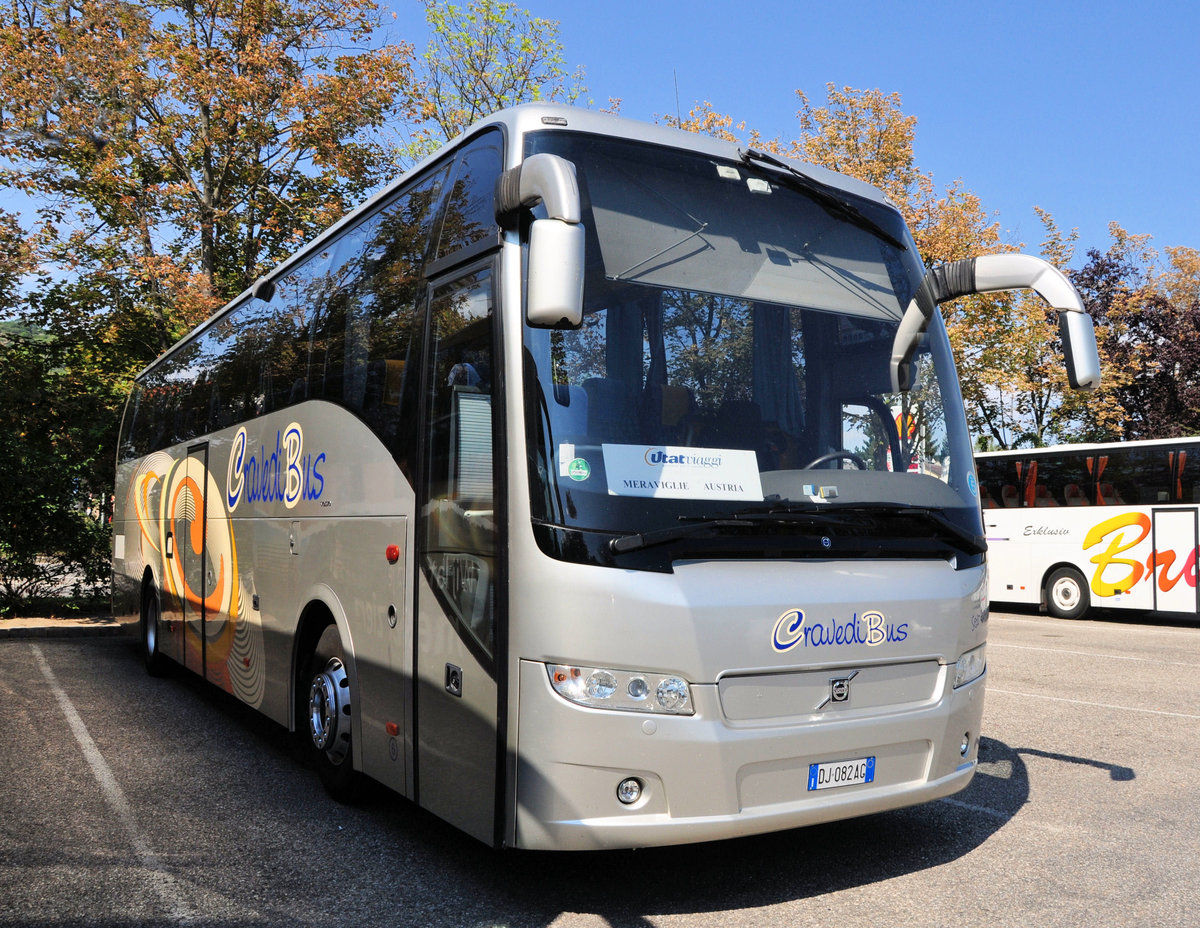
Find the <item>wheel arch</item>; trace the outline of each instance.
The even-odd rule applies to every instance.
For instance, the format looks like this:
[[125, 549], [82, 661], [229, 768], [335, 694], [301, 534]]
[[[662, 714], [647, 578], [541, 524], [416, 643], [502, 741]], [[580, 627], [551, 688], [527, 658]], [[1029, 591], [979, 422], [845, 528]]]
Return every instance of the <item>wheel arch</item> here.
[[142, 600], [143, 604], [148, 590], [151, 589], [157, 590], [157, 584], [152, 567], [148, 564], [144, 569], [140, 587]]
[[[299, 705], [306, 691], [300, 677], [307, 671], [307, 663], [324, 629], [331, 624], [337, 627], [344, 653], [347, 676], [354, 693], [359, 692], [355, 653], [349, 623], [339, 600], [331, 589], [322, 585], [313, 589], [304, 598], [305, 604], [301, 609], [293, 640], [289, 679], [289, 710], [288, 725], [289, 731], [296, 732], [306, 713]], [[358, 700], [353, 703], [353, 713], [358, 714]], [[360, 747], [356, 744], [353, 751], [357, 755]]]

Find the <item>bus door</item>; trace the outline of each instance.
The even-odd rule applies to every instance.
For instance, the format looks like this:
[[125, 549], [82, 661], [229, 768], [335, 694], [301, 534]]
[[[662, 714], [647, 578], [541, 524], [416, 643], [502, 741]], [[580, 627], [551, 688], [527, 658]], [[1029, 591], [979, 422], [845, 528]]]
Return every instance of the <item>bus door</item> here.
[[494, 488], [502, 415], [494, 349], [493, 272], [490, 264], [431, 285], [423, 399], [424, 456], [419, 509], [416, 643], [414, 649], [416, 664], [416, 798], [419, 804], [487, 843], [494, 841], [497, 778], [498, 668], [502, 666], [497, 620], [503, 609], [497, 542], [503, 521]]
[[[1152, 514], [1152, 544], [1157, 564], [1154, 582], [1154, 608], [1159, 611], [1184, 612], [1196, 613], [1200, 607], [1196, 557], [1198, 536], [1196, 509], [1153, 509]], [[1168, 553], [1173, 554], [1168, 564]]]
[[206, 556], [207, 510], [204, 491], [207, 481], [208, 446], [206, 442], [189, 447], [186, 458], [177, 463], [169, 472], [166, 489], [163, 563], [166, 592], [162, 603], [164, 624], [160, 637], [163, 652], [180, 661], [191, 671], [204, 675], [204, 604], [207, 594], [209, 574]]

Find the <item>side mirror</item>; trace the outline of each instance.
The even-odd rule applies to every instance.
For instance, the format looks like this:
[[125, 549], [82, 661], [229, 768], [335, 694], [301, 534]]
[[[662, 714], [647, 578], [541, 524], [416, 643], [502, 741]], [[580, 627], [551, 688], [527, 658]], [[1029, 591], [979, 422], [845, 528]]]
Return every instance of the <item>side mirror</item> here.
[[585, 255], [585, 233], [581, 221], [580, 196], [573, 163], [556, 155], [541, 153], [530, 157], [519, 166], [501, 174], [496, 183], [495, 210], [501, 225], [509, 225], [519, 209], [541, 201], [548, 217], [536, 220], [531, 224], [527, 271], [526, 317], [529, 324], [542, 327], [578, 327], [582, 322]]
[[1077, 291], [1063, 274], [1043, 259], [1027, 255], [992, 255], [952, 262], [929, 270], [905, 312], [894, 340], [891, 367], [892, 390], [896, 392], [911, 389], [911, 360], [921, 335], [926, 329], [938, 304], [969, 294], [1015, 289], [1032, 289], [1058, 311], [1069, 382], [1073, 389], [1093, 389], [1099, 385], [1101, 374], [1093, 321], [1086, 312]]
[[570, 224], [557, 219], [539, 219], [532, 222], [528, 255], [526, 299], [526, 318], [530, 325], [544, 327], [579, 327], [582, 322], [585, 240], [585, 233], [582, 224]]
[[1093, 319], [1085, 312], [1060, 311], [1059, 316], [1060, 335], [1063, 345], [1069, 383], [1073, 389], [1095, 389], [1100, 383], [1101, 373]]

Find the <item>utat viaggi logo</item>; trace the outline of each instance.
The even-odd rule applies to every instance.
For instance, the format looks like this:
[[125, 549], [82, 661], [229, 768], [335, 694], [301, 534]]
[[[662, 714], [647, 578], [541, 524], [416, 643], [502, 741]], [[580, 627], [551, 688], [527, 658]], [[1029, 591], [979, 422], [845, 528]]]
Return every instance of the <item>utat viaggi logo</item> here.
[[692, 452], [650, 447], [643, 453], [643, 460], [651, 472], [643, 478], [632, 476], [622, 481], [626, 490], [676, 491], [688, 494], [722, 492], [742, 492], [742, 486], [711, 475], [721, 473], [726, 464], [725, 456], [715, 452]]
[[723, 462], [723, 458], [720, 454], [710, 453], [668, 453], [664, 448], [647, 448], [643, 457], [647, 465], [654, 467], [663, 467], [667, 465], [702, 468], [719, 468]]

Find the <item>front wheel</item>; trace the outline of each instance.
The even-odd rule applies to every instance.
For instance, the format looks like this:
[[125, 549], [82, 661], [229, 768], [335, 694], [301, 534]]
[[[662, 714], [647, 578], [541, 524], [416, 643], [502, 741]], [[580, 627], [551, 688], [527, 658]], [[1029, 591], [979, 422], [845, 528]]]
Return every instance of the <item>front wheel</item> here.
[[1090, 593], [1084, 577], [1072, 567], [1061, 567], [1052, 572], [1047, 579], [1045, 587], [1045, 594], [1048, 612], [1053, 616], [1064, 619], [1078, 619], [1086, 613], [1090, 606]]
[[305, 710], [304, 738], [308, 752], [328, 793], [338, 801], [348, 802], [355, 796], [357, 781], [352, 759], [352, 710], [351, 691], [341, 640], [336, 626], [331, 624], [325, 628], [310, 658], [302, 697]]

